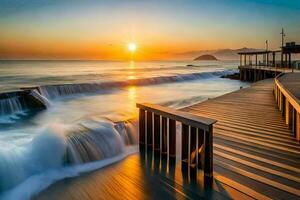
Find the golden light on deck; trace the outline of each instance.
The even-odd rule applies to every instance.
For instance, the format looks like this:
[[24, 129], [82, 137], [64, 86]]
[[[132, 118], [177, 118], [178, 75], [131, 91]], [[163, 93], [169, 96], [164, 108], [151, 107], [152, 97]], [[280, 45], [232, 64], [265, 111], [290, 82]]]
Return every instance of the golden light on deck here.
[[136, 51], [137, 47], [138, 46], [134, 43], [129, 43], [128, 46], [128, 50], [132, 53], [134, 53]]

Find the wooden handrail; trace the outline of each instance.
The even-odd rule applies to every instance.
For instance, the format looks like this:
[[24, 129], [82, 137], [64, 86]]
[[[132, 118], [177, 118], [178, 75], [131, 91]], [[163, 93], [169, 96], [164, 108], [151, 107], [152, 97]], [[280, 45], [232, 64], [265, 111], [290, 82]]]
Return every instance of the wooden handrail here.
[[289, 89], [285, 87], [283, 83], [280, 81], [280, 77], [284, 76], [287, 73], [282, 73], [277, 76], [274, 78], [275, 85], [274, 89], [275, 99], [278, 104], [279, 109], [282, 113], [282, 117], [283, 115], [286, 123], [295, 135], [296, 140], [300, 142], [300, 100], [296, 97], [293, 94]]
[[190, 113], [180, 111], [170, 108], [147, 103], [142, 104], [138, 103], [136, 105], [139, 109], [139, 140], [140, 148], [147, 150], [149, 149], [165, 155], [169, 158], [176, 158], [176, 122], [180, 122], [182, 127], [181, 138], [181, 143], [182, 149], [181, 153], [182, 169], [191, 168], [195, 169], [199, 168], [204, 170], [204, 175], [207, 177], [212, 177], [213, 173], [213, 144], [212, 140], [213, 128], [213, 124], [217, 122], [216, 120], [198, 116]]
[[284, 73], [283, 73], [279, 74], [279, 75], [275, 77], [275, 83], [276, 85], [283, 94], [297, 111], [298, 112], [300, 113], [300, 100], [297, 98], [286, 88], [285, 87], [280, 81], [281, 80], [277, 79], [284, 75]]
[[191, 113], [184, 112], [174, 109], [167, 107], [165, 107], [158, 105], [147, 103], [137, 103], [136, 106], [141, 109], [156, 113], [156, 114], [161, 115], [170, 119], [184, 123], [192, 126], [198, 128], [208, 131], [209, 130], [209, 126], [217, 122], [216, 120], [199, 116], [191, 114]]

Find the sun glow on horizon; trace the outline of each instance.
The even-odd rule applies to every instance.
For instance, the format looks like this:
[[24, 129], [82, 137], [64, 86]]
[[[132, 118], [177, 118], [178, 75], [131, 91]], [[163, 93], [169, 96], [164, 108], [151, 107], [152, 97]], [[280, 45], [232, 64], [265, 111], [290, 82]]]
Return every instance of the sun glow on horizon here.
[[134, 53], [136, 51], [137, 47], [138, 46], [134, 43], [132, 42], [128, 44], [128, 50], [132, 53]]

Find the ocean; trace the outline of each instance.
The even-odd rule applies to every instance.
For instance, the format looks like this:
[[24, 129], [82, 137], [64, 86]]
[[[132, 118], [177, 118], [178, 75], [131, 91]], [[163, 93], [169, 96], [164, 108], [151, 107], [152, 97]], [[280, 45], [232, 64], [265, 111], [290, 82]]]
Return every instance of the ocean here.
[[122, 159], [128, 155], [137, 151], [137, 110], [134, 105], [138, 102], [147, 102], [175, 108], [181, 108], [240, 89], [240, 87], [247, 87], [248, 83], [222, 78], [220, 76], [237, 72], [238, 61], [184, 61], [120, 62], [102, 61], [0, 61], [0, 199], [28, 199], [53, 183], [64, 178], [77, 176], [81, 173], [99, 168]]

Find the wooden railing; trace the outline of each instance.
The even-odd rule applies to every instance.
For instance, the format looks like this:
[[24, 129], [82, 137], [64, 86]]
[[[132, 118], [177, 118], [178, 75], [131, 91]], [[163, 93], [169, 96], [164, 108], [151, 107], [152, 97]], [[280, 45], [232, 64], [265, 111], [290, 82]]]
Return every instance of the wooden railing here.
[[195, 169], [203, 169], [205, 177], [212, 177], [213, 173], [213, 125], [217, 121], [212, 119], [202, 117], [170, 108], [151, 104], [145, 103], [143, 104], [135, 104], [139, 109], [139, 141], [140, 147], [145, 149], [147, 151], [151, 150], [167, 156], [168, 159], [176, 158], [176, 122], [181, 123], [181, 158], [183, 169], [187, 167]]
[[279, 110], [282, 112], [282, 115], [285, 119], [286, 124], [287, 124], [294, 134], [297, 141], [300, 142], [300, 103], [299, 99], [292, 94], [280, 81], [279, 78], [284, 75], [284, 73], [280, 73], [275, 79], [275, 85], [274, 89], [275, 99], [278, 105]]

